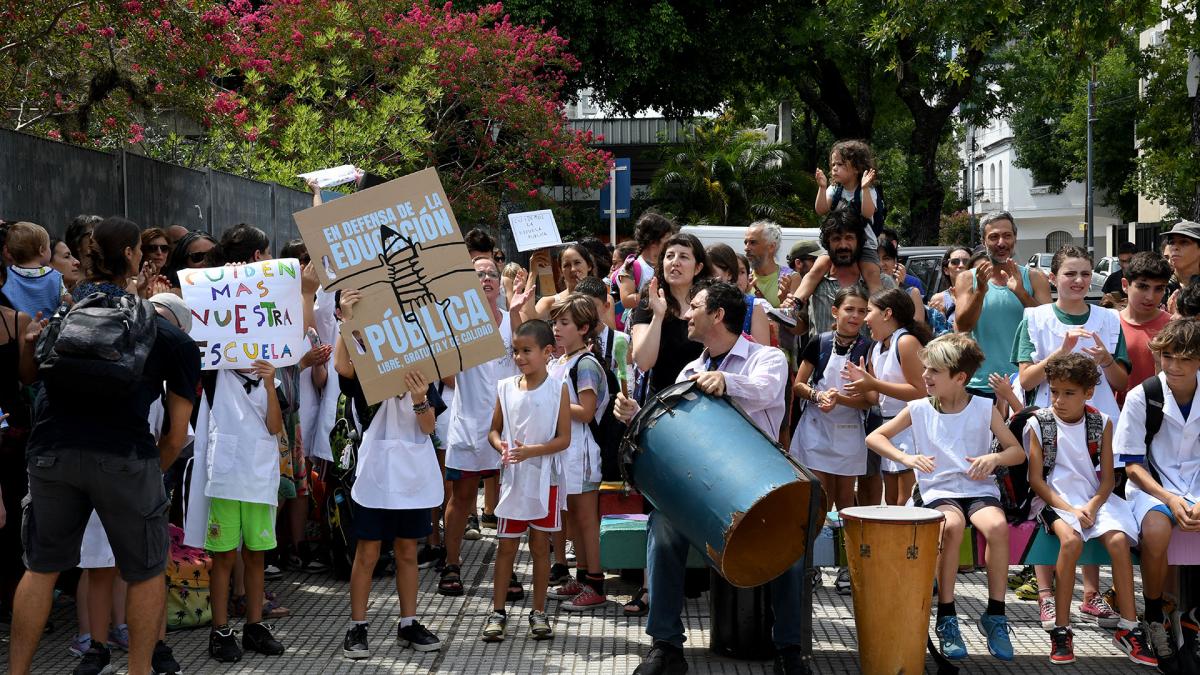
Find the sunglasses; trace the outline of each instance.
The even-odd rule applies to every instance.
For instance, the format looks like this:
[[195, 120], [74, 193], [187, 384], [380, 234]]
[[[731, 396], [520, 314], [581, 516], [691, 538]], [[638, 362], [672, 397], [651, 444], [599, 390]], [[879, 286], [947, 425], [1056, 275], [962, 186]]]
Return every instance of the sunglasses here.
[[167, 253], [170, 249], [170, 245], [155, 245], [151, 244], [142, 246], [143, 253]]
[[947, 261], [947, 265], [952, 266], [966, 266], [969, 260], [968, 258], [952, 258]]
[[208, 256], [208, 252], [194, 252], [187, 254], [188, 263], [197, 264], [201, 263], [206, 260]]

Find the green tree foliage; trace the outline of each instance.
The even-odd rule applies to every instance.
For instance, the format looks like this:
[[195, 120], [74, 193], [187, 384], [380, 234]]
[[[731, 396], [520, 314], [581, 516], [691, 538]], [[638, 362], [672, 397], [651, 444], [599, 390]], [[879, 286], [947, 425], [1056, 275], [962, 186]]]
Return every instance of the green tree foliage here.
[[801, 226], [812, 222], [810, 206], [807, 216], [801, 202], [806, 199], [811, 201], [815, 186], [810, 177], [806, 183], [795, 171], [796, 164], [789, 145], [767, 143], [760, 132], [744, 129], [727, 116], [695, 124], [688, 130], [687, 139], [681, 147], [670, 150], [662, 169], [655, 176], [651, 185], [651, 195], [659, 208], [673, 215], [679, 222], [689, 224], [744, 225], [758, 218], [774, 219], [786, 226]]

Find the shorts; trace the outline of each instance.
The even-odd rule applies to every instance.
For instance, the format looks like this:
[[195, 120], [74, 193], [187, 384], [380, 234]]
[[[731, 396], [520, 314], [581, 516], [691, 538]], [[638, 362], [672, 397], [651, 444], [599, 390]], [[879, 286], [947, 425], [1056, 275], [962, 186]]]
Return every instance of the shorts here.
[[859, 260], [860, 263], [868, 263], [880, 265], [880, 260], [878, 252], [878, 241], [871, 225], [868, 224], [865, 229], [866, 235], [864, 243]]
[[273, 505], [247, 502], [214, 497], [210, 498], [208, 523], [204, 546], [206, 550], [219, 553], [233, 551], [241, 544], [249, 551], [267, 551], [275, 548], [277, 544], [275, 530], [277, 506]]
[[980, 497], [954, 498], [945, 498], [934, 500], [924, 505], [925, 508], [936, 509], [940, 506], [952, 506], [958, 509], [969, 519], [973, 514], [982, 509], [988, 507], [993, 506], [1003, 511], [1003, 507], [999, 499], [989, 496], [982, 496]]
[[464, 470], [447, 467], [445, 470], [445, 480], [449, 481], [466, 480], [472, 479], [483, 480], [495, 477], [499, 475], [499, 469], [476, 471]]
[[371, 541], [388, 541], [396, 539], [423, 539], [432, 533], [431, 512], [430, 508], [406, 509], [387, 509], [362, 506], [352, 499], [353, 531], [357, 539]]
[[[1173, 527], [1177, 525], [1177, 520], [1169, 507], [1163, 504], [1157, 504], [1148, 511], [1153, 512], [1158, 512], [1164, 514], [1170, 521]], [[1188, 504], [1189, 508], [1193, 507], [1195, 504], [1189, 500], [1185, 499], [1184, 501]]]
[[867, 449], [867, 467], [863, 477], [870, 477], [879, 476], [881, 473], [881, 467], [882, 457], [873, 451]]
[[561, 511], [558, 507], [558, 486], [550, 486], [548, 504], [550, 505], [549, 512], [545, 517], [533, 521], [515, 520], [500, 517], [497, 524], [497, 536], [501, 538], [520, 538], [527, 530], [532, 529], [544, 532], [557, 532], [561, 530]]
[[25, 567], [37, 573], [59, 573], [78, 567], [85, 530], [93, 509], [98, 513], [123, 580], [134, 583], [163, 575], [168, 559], [168, 512], [170, 504], [164, 489], [158, 459], [115, 455], [80, 449], [55, 449], [29, 455], [27, 462], [29, 492], [21, 504], [21, 531]]

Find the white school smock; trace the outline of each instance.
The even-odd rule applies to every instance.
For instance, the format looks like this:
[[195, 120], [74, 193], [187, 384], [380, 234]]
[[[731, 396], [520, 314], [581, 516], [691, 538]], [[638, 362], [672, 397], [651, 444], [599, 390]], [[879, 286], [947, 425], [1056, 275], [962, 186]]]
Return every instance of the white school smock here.
[[[870, 354], [873, 375], [879, 380], [891, 383], [908, 384], [900, 363], [898, 346], [901, 336], [908, 334], [907, 329], [899, 328], [890, 336], [890, 348], [885, 352], [882, 351], [882, 342], [876, 342], [872, 347]], [[879, 404], [882, 417], [886, 420], [894, 417], [906, 408], [908, 402], [879, 393]], [[901, 432], [891, 439], [893, 444], [907, 454], [913, 454], [913, 441], [911, 427]], [[910, 470], [905, 466], [891, 459], [881, 458], [880, 471], [887, 473], [900, 473]]]
[[907, 406], [912, 420], [914, 453], [935, 458], [935, 470], [931, 473], [915, 471], [923, 502], [927, 504], [935, 500], [949, 498], [992, 497], [999, 499], [998, 485], [990, 474], [977, 481], [967, 476], [970, 464], [965, 457], [979, 457], [991, 452], [992, 400], [972, 395], [969, 403], [958, 413], [940, 413], [933, 408], [929, 398], [922, 398], [909, 402]]
[[[1200, 501], [1200, 406], [1195, 405], [1200, 396], [1194, 398], [1190, 416], [1185, 420], [1164, 375], [1160, 373], [1159, 377], [1164, 392], [1163, 417], [1162, 423], [1151, 444], [1151, 456], [1163, 488], [1194, 503]], [[1146, 401], [1144, 391], [1140, 385], [1128, 390], [1122, 414], [1118, 421], [1113, 444], [1114, 455], [1145, 456], [1145, 437]], [[1148, 512], [1161, 502], [1138, 487], [1131, 479], [1126, 486], [1126, 498], [1131, 503], [1136, 522], [1140, 524]], [[1200, 372], [1196, 381], [1200, 387]]]
[[[1061, 347], [1064, 338], [1068, 331], [1081, 328], [1096, 333], [1110, 354], [1115, 354], [1121, 335], [1120, 315], [1116, 310], [1090, 305], [1088, 320], [1081, 326], [1068, 325], [1059, 320], [1055, 313], [1053, 303], [1025, 309], [1024, 315], [1033, 349], [1031, 357], [1034, 363], [1042, 361]], [[1113, 390], [1103, 369], [1097, 367], [1101, 380], [1095, 388], [1093, 397], [1086, 402], [1112, 419], [1119, 419], [1120, 411]], [[1033, 405], [1046, 408], [1050, 405], [1049, 382], [1044, 380], [1037, 388]], [[1094, 341], [1089, 337], [1083, 337], [1078, 340], [1073, 352], [1081, 352], [1086, 347], [1094, 347]], [[1114, 466], [1124, 465], [1118, 459]]]
[[352, 501], [364, 507], [395, 510], [432, 508], [441, 505], [444, 495], [443, 481], [434, 447], [428, 434], [421, 433], [417, 416], [413, 411], [411, 397], [407, 396], [386, 399], [379, 407], [363, 435], [358, 452], [355, 481], [351, 491]]
[[[307, 369], [301, 374], [299, 403], [301, 432], [305, 454], [332, 462], [333, 457], [329, 442], [329, 435], [335, 422], [337, 401], [340, 393], [332, 358], [326, 363], [327, 375], [326, 386], [318, 392], [312, 380], [312, 369]], [[337, 320], [334, 313], [334, 294], [321, 289], [317, 291], [314, 310], [315, 328], [322, 344], [334, 344], [337, 333]]]
[[[1048, 477], [1049, 487], [1073, 506], [1082, 507], [1098, 493], [1100, 488], [1099, 469], [1093, 465], [1086, 443], [1086, 416], [1073, 423], [1065, 422], [1055, 414], [1054, 419], [1057, 426], [1055, 466]], [[1135, 545], [1138, 540], [1139, 530], [1129, 503], [1115, 494], [1110, 494], [1107, 500], [1098, 510], [1092, 527], [1084, 528], [1072, 512], [1052, 507], [1055, 513], [1087, 541], [1111, 531], [1124, 532]], [[1036, 417], [1030, 417], [1023, 432], [1042, 442], [1040, 423]], [[1035, 495], [1031, 511], [1035, 515], [1047, 506], [1043, 500]], [[1102, 428], [1112, 421], [1102, 413]]]
[[206, 455], [207, 484], [203, 494], [210, 497], [277, 506], [280, 475], [280, 451], [278, 438], [267, 430], [265, 421], [267, 410], [267, 388], [275, 383], [260, 382], [247, 393], [241, 376], [233, 370], [219, 370], [217, 374], [211, 409], [208, 419]]
[[[528, 392], [520, 388], [521, 375], [500, 380], [496, 387], [505, 425], [500, 437], [512, 447], [517, 442], [527, 445], [542, 444], [554, 438], [560, 411], [563, 383], [556, 378], [548, 376], [539, 387]], [[495, 509], [495, 516], [512, 520], [533, 521], [546, 517], [552, 508], [565, 509], [565, 492], [560, 490], [558, 504], [549, 505], [550, 486], [563, 484], [562, 463], [564, 452], [530, 458], [515, 464], [505, 465], [501, 472], [499, 500]]]
[[511, 325], [509, 313], [501, 310], [501, 319], [498, 330], [504, 346], [504, 355], [455, 375], [455, 393], [453, 403], [449, 411], [450, 421], [446, 441], [446, 467], [466, 471], [481, 471], [498, 469], [500, 465], [499, 456], [487, 441], [497, 396], [497, 384], [501, 379], [519, 374], [511, 356]]
[[[793, 435], [789, 452], [798, 461], [810, 469], [840, 476], [861, 476], [867, 472], [867, 460], [862, 411], [839, 404], [827, 413], [820, 410], [818, 406], [810, 401], [806, 403], [796, 431]], [[838, 355], [835, 348], [830, 356], [820, 381], [822, 385], [838, 384], [838, 388], [844, 395], [846, 382], [842, 379], [842, 369], [849, 358], [849, 353]]]
[[[567, 495], [582, 494], [584, 482], [601, 482], [601, 466], [600, 449], [592, 434], [588, 423], [571, 419], [571, 442], [564, 454], [563, 462], [565, 477], [564, 489]], [[583, 351], [571, 357], [560, 357], [550, 364], [548, 370], [550, 375], [566, 384], [571, 405], [579, 404], [578, 393], [570, 379], [570, 370], [583, 355]], [[599, 392], [594, 392], [598, 395], [594, 417], [597, 423], [602, 416], [609, 397], [608, 391], [601, 397]]]

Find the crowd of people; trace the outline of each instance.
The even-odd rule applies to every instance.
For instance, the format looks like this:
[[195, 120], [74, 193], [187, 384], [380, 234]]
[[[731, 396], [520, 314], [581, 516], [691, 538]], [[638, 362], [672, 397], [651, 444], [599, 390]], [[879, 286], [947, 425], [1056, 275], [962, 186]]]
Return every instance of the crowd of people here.
[[[1082, 614], [1113, 630], [1113, 644], [1135, 662], [1168, 670], [1178, 651], [1170, 623], [1179, 607], [1165, 553], [1174, 528], [1200, 530], [1200, 438], [1189, 415], [1200, 372], [1200, 224], [1183, 221], [1162, 236], [1163, 252], [1123, 252], [1121, 275], [1101, 306], [1087, 304], [1093, 263], [1089, 252], [1069, 245], [1055, 253], [1048, 274], [1015, 263], [1017, 221], [996, 211], [982, 219], [980, 248], [950, 247], [941, 263], [942, 288], [926, 289], [902, 267], [897, 233], [882, 227], [882, 203], [868, 146], [842, 141], [831, 152], [829, 178], [817, 171], [820, 241], [800, 241], [782, 256], [782, 229], [770, 220], [748, 224], [742, 254], [723, 244], [707, 246], [660, 213], [643, 214], [630, 241], [607, 245], [593, 238], [532, 254], [528, 268], [509, 262], [483, 229], [463, 237], [505, 353], [437, 383], [405, 370], [406, 395], [368, 406], [338, 322], [353, 319], [360, 290], [325, 291], [302, 240], [286, 242], [278, 253], [301, 262], [308, 353], [294, 366], [203, 371], [178, 283], [180, 270], [263, 261], [271, 256], [268, 235], [246, 223], [215, 237], [179, 227], [144, 229], [120, 217], [79, 216], [58, 240], [31, 222], [4, 225], [0, 344], [1, 470], [0, 601], [12, 624], [9, 672], [28, 674], [58, 587], [76, 598], [78, 628], [69, 646], [81, 675], [112, 672], [112, 648], [128, 651], [130, 673], [181, 673], [167, 640], [164, 596], [170, 525], [211, 557], [209, 658], [224, 663], [286, 652], [270, 621], [288, 613], [266, 586], [285, 567], [319, 573], [340, 563], [329, 531], [313, 543], [305, 527], [318, 493], [344, 486], [349, 499], [342, 523], [351, 594], [341, 651], [349, 659], [369, 658], [370, 582], [382, 565], [394, 572], [400, 612], [397, 640], [419, 652], [440, 650], [443, 641], [420, 620], [419, 570], [434, 568], [441, 596], [464, 595], [463, 542], [496, 530], [493, 607], [479, 639], [493, 644], [511, 637], [509, 606], [532, 590], [527, 639], [553, 639], [554, 611], [589, 612], [610, 604], [600, 560], [599, 492], [617, 448], [613, 426], [629, 422], [652, 393], [683, 381], [737, 402], [757, 428], [813, 472], [823, 487], [825, 512], [860, 505], [916, 503], [945, 513], [942, 549], [956, 552], [968, 522], [987, 543], [988, 605], [978, 624], [993, 657], [1013, 659], [1004, 605], [1008, 589], [1037, 602], [1054, 664], [1074, 661], [1070, 620], [1076, 569], [1084, 542], [1099, 538], [1111, 556], [1113, 588], [1103, 594], [1097, 566], [1084, 566]], [[636, 673], [647, 675], [685, 672], [683, 611], [688, 543], [661, 511], [649, 513], [646, 581], [622, 610], [643, 617], [652, 643]], [[802, 593], [821, 576], [798, 563], [771, 583], [777, 673], [803, 673]], [[132, 347], [91, 372], [64, 347], [73, 313], [82, 306], [135, 317], [114, 335]], [[1058, 563], [1008, 575], [1009, 525], [1033, 518], [1061, 543]], [[967, 657], [954, 602], [958, 558], [945, 555], [937, 572], [936, 637], [946, 659]], [[1145, 620], [1138, 622], [1130, 547], [1139, 544]], [[534, 578], [522, 580], [513, 570], [520, 542], [527, 532]], [[1013, 490], [1005, 473], [1027, 476], [1028, 490]], [[837, 592], [852, 592], [846, 568], [836, 574]], [[1198, 616], [1188, 610], [1181, 624], [1195, 633]], [[107, 323], [83, 341], [110, 337]]]

